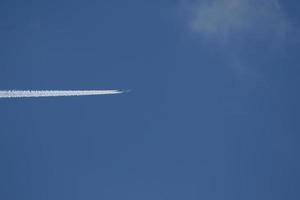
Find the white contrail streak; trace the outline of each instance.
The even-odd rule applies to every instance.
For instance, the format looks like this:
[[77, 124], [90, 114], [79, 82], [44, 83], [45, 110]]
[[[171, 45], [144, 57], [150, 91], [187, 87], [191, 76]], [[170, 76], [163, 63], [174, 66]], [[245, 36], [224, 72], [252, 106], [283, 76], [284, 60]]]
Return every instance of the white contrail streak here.
[[0, 98], [14, 98], [33, 97], [51, 97], [70, 96], [79, 96], [98, 95], [102, 95], [119, 94], [125, 92], [121, 90], [35, 90], [37, 91], [31, 90], [0, 90]]

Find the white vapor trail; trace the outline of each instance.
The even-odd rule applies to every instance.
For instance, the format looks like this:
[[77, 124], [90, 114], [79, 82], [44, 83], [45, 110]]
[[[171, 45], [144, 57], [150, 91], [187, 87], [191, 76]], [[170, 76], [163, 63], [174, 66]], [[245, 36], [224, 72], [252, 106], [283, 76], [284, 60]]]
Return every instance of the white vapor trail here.
[[119, 90], [34, 90], [4, 90], [0, 91], [0, 98], [14, 98], [33, 97], [51, 97], [70, 96], [79, 96], [98, 95], [103, 95], [120, 94], [124, 92], [125, 91]]

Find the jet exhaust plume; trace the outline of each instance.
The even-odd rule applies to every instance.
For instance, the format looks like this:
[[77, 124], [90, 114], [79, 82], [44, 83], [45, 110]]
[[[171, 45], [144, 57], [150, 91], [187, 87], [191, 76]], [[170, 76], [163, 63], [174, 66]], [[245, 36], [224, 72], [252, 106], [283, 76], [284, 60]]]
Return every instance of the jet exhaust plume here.
[[124, 92], [125, 91], [119, 90], [0, 90], [0, 98], [15, 98], [34, 97], [56, 97], [75, 96], [79, 96], [98, 95], [105, 95], [120, 94]]

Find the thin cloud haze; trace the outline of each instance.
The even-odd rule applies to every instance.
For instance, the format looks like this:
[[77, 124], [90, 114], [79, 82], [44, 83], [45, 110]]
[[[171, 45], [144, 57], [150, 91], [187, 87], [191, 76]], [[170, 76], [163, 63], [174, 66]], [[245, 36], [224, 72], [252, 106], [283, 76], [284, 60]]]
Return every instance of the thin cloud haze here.
[[282, 51], [288, 40], [288, 35], [293, 29], [283, 8], [280, 0], [184, 0], [183, 8], [184, 12], [185, 26], [188, 27], [189, 32], [198, 39], [205, 42], [210, 48], [214, 47], [228, 60], [224, 64], [228, 69], [232, 71], [237, 79], [251, 81], [253, 80], [261, 82], [264, 78], [262, 60], [271, 58]]
[[14, 98], [33, 97], [53, 97], [72, 96], [79, 96], [98, 95], [102, 95], [119, 94], [124, 92], [120, 90], [42, 90], [38, 91], [24, 90], [7, 90], [5, 91], [0, 91], [0, 98]]
[[208, 0], [196, 1], [188, 6], [189, 17], [188, 18], [188, 24], [192, 31], [206, 38], [224, 40], [232, 39], [237, 36], [241, 36], [241, 34], [249, 34], [260, 37], [268, 36], [272, 35], [274, 37], [282, 37], [285, 33], [288, 27], [288, 23], [279, 3], [278, 0]]

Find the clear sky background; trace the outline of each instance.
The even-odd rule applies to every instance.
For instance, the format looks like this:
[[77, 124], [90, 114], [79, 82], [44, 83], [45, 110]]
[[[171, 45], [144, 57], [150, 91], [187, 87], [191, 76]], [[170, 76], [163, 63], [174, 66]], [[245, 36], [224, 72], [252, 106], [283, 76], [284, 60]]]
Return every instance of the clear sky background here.
[[132, 0], [84, 0], [44, 0], [1, 0], [0, 5], [0, 89], [131, 89], [130, 93], [114, 96], [67, 97], [31, 99], [0, 99], [0, 200], [115, 200], [119, 199], [140, 200], [199, 200], [300, 200], [300, 146], [300, 96], [299, 91], [300, 53], [300, 2], [290, 0], [211, 0], [154, 0], [150, 1]]

